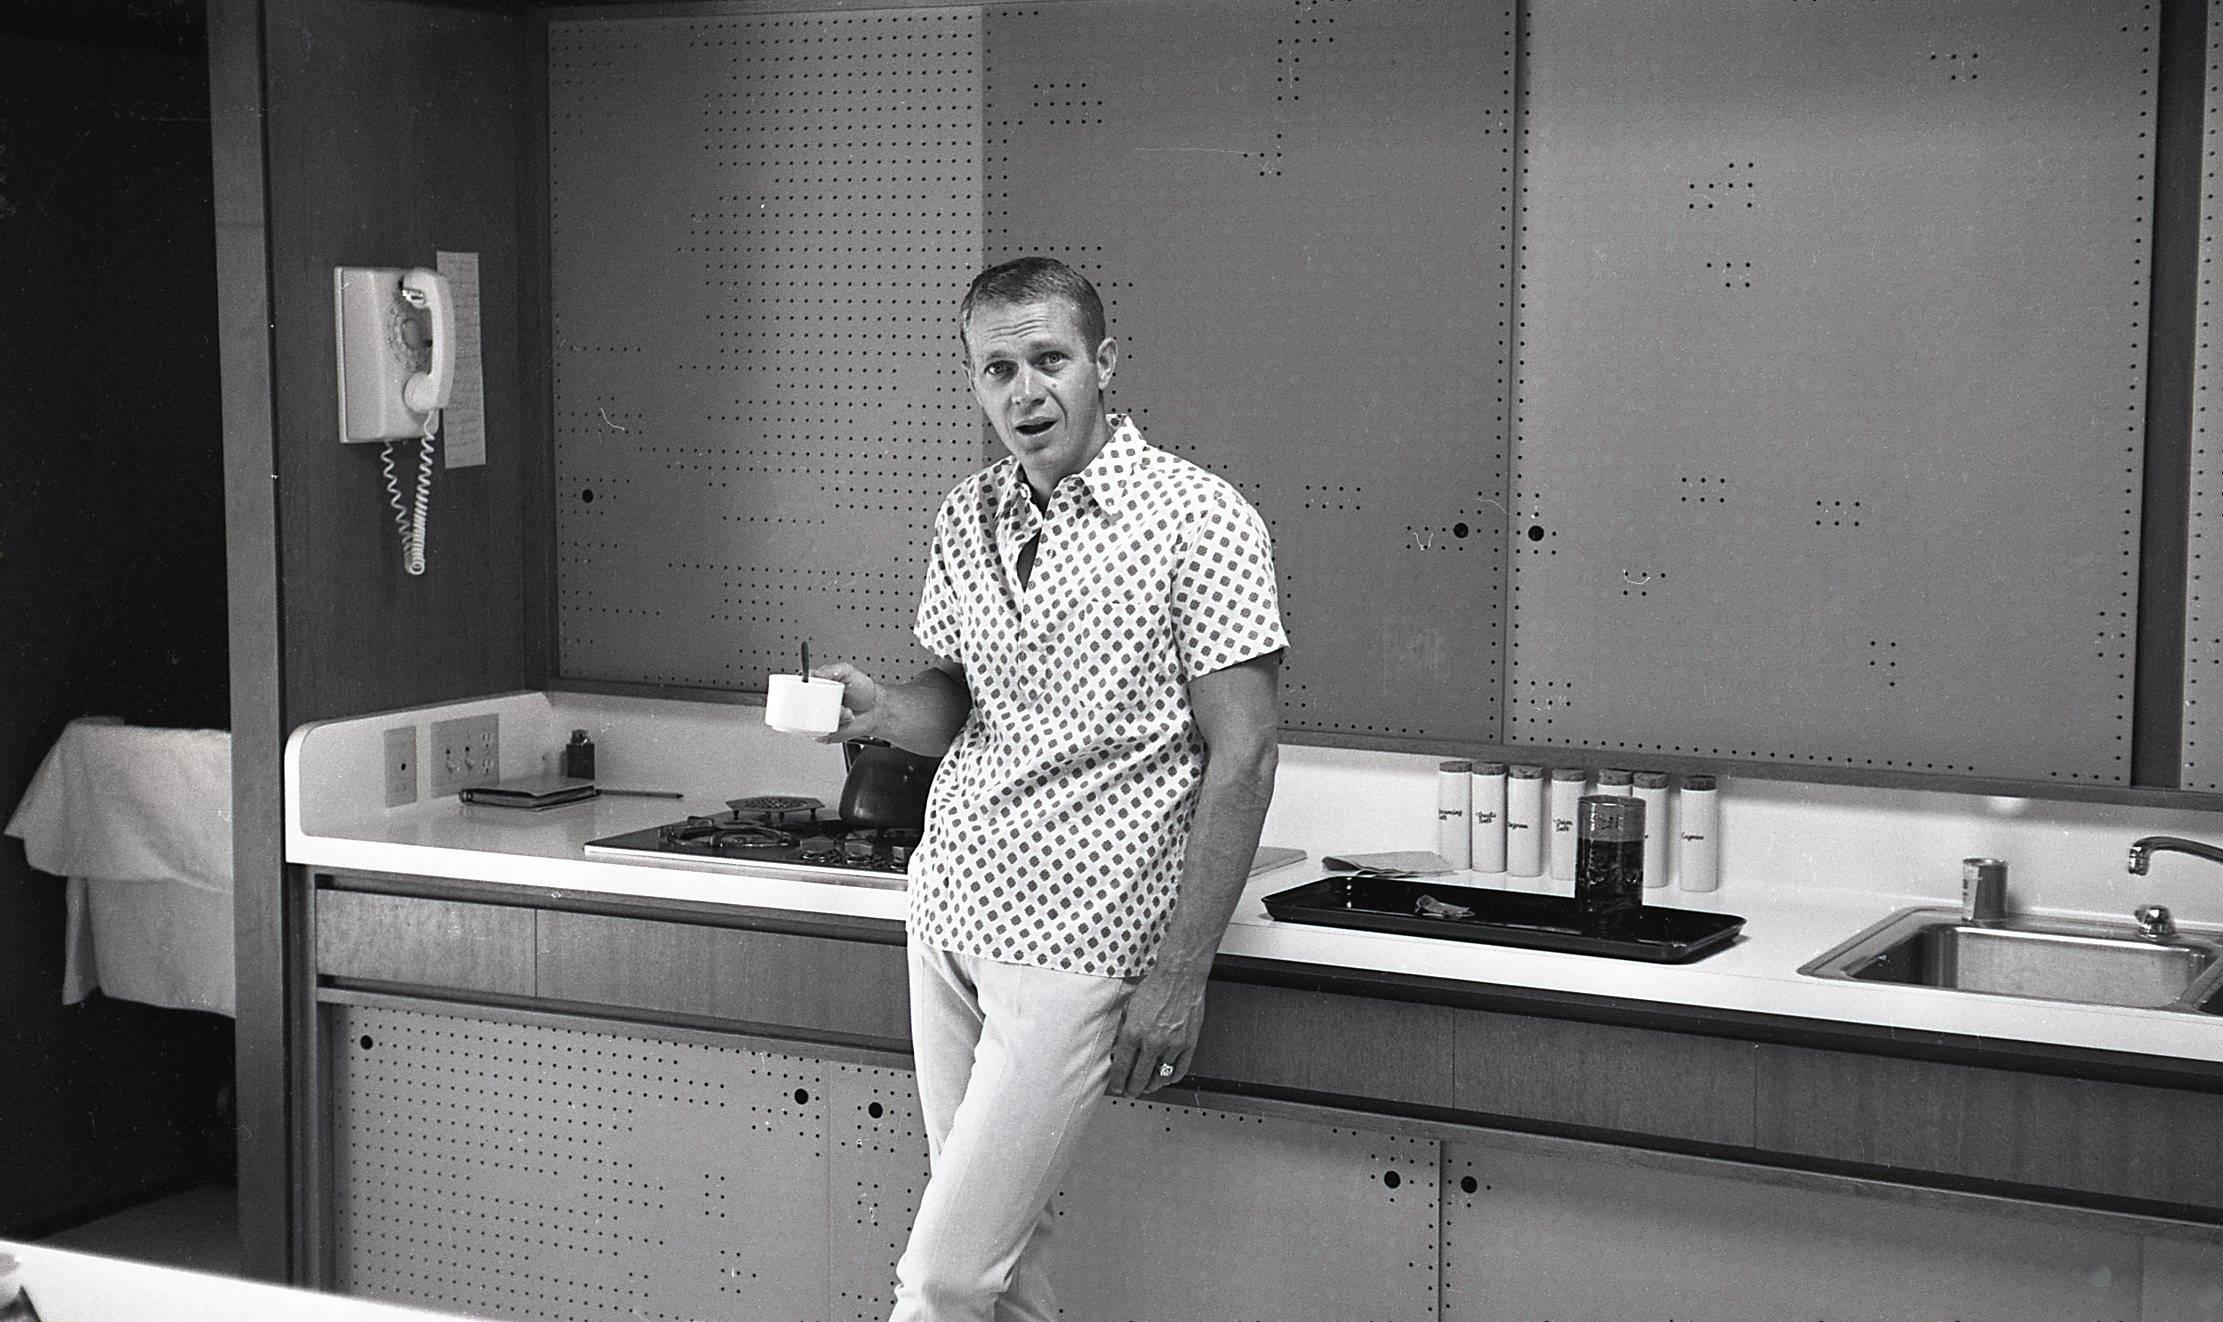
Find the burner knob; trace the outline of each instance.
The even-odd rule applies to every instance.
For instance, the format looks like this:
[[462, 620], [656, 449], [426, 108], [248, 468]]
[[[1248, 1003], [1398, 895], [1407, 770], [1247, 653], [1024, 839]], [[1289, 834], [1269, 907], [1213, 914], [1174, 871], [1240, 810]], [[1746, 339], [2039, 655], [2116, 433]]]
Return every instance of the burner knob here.
[[842, 841], [842, 853], [845, 861], [854, 864], [862, 864], [869, 863], [874, 851], [872, 841], [859, 838], [852, 838]]
[[889, 854], [891, 863], [899, 868], [905, 867], [912, 852], [911, 846], [897, 844], [890, 847]]

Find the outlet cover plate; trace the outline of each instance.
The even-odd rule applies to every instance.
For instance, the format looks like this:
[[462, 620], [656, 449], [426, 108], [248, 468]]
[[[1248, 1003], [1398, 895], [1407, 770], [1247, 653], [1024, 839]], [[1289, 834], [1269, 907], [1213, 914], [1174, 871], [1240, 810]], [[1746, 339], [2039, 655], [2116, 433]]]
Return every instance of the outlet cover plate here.
[[452, 796], [465, 786], [493, 782], [499, 778], [498, 716], [492, 714], [439, 721], [431, 726], [431, 743], [427, 758], [431, 797]]
[[384, 758], [385, 806], [392, 808], [417, 802], [419, 792], [417, 728], [414, 724], [391, 727], [384, 731]]

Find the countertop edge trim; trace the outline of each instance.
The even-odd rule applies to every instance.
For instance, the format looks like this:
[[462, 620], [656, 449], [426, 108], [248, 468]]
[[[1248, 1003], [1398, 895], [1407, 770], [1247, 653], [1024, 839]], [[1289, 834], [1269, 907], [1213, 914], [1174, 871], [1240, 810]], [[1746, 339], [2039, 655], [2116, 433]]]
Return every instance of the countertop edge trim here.
[[[1500, 1012], [1946, 1064], [2223, 1095], [2223, 1063], [2096, 1050], [2088, 1048], [1664, 1002], [1296, 962], [1222, 953], [1215, 958], [1212, 976], [1218, 980], [1399, 1002]], [[303, 865], [318, 889], [388, 894], [661, 921], [891, 945], [906, 943], [905, 923], [893, 920], [711, 902], [655, 898]]]

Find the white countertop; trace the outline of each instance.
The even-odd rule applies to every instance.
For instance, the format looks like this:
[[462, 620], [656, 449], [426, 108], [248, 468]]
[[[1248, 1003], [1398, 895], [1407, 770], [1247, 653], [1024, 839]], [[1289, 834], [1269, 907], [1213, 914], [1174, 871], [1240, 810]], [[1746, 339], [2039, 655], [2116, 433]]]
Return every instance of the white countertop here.
[[[2223, 1017], [2081, 1005], [1802, 977], [1799, 966], [1901, 908], [1944, 901], [1937, 892], [1849, 884], [1758, 884], [1726, 868], [1722, 890], [1699, 895], [1670, 888], [1646, 891], [1646, 902], [1743, 915], [1747, 923], [1735, 944], [1689, 964], [1671, 965], [1278, 922], [1265, 915], [1262, 896], [1321, 876], [1318, 842], [1291, 838], [1269, 818], [1265, 842], [1311, 848], [1316, 858], [1253, 877], [1220, 949], [1230, 955], [1492, 985], [2223, 1063]], [[588, 892], [897, 920], [904, 917], [905, 895], [899, 890], [812, 879], [800, 870], [769, 867], [745, 872], [588, 859], [581, 851], [587, 841], [722, 808], [727, 794], [782, 789], [814, 792], [793, 767], [778, 768], [778, 778], [745, 783], [721, 768], [720, 791], [681, 800], [607, 797], [536, 813], [462, 805], [451, 797], [386, 811], [310, 787], [304, 812], [302, 758], [318, 756], [314, 731], [392, 721], [389, 717], [305, 727], [288, 746], [288, 860], [310, 866], [490, 882], [553, 895]], [[570, 713], [554, 713], [534, 745], [553, 746]], [[1345, 848], [1413, 847], [1415, 840], [1355, 839]], [[1445, 882], [1507, 886], [1506, 878], [1457, 874]], [[1553, 883], [1515, 881], [1514, 888], [1550, 889]], [[504, 774], [526, 774], [531, 766], [513, 768], [505, 751]], [[755, 710], [735, 711], [736, 732]], [[599, 699], [601, 703], [646, 703], [651, 700]], [[357, 732], [349, 747], [373, 744]], [[623, 783], [656, 783], [634, 774]]]
[[20, 1259], [22, 1285], [43, 1322], [115, 1322], [119, 1319], [160, 1319], [164, 1322], [452, 1322], [459, 1314], [429, 1311], [40, 1246], [0, 1240], [0, 1248]]

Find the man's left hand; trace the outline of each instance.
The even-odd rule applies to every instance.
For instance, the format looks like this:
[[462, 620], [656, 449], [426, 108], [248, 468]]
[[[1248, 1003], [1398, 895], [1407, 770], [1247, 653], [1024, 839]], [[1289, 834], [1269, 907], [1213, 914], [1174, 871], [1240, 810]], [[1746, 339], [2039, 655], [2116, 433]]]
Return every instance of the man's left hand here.
[[1176, 1082], [1187, 1075], [1201, 1028], [1207, 979], [1168, 971], [1160, 967], [1144, 977], [1129, 998], [1114, 1044], [1108, 1090], [1115, 1096], [1139, 1097]]

